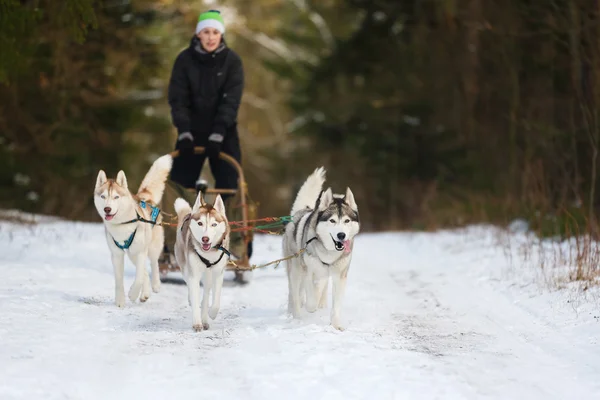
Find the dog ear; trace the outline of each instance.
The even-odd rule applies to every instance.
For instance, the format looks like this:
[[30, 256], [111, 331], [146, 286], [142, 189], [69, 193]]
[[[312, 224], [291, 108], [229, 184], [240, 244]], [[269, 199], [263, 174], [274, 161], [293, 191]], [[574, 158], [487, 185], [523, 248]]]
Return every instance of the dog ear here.
[[353, 193], [349, 187], [348, 186], [346, 191], [345, 198], [345, 202], [350, 206], [352, 210], [356, 210], [358, 209]]
[[213, 206], [220, 214], [225, 215], [226, 213], [225, 206], [221, 196], [220, 197], [220, 193], [216, 198]]
[[330, 187], [327, 190], [322, 193], [318, 208], [320, 211], [324, 210], [332, 203], [333, 199], [333, 193]]
[[96, 185], [96, 189], [100, 187], [106, 183], [107, 182], [107, 178], [106, 173], [102, 170], [100, 170], [97, 177]]
[[116, 181], [117, 185], [121, 186], [122, 188], [126, 189], [128, 188], [127, 179], [125, 175], [124, 171], [120, 170], [117, 175]]
[[194, 213], [198, 211], [205, 203], [204, 202], [203, 196], [201, 191], [199, 191], [194, 204], [192, 208], [192, 213]]

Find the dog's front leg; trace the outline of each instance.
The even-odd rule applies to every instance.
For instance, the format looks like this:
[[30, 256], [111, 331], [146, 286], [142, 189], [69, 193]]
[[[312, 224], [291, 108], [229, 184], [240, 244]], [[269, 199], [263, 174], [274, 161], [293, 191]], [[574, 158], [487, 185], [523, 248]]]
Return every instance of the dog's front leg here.
[[344, 329], [341, 324], [340, 313], [342, 304], [342, 300], [344, 296], [345, 292], [346, 284], [347, 279], [348, 267], [338, 273], [333, 272], [332, 277], [332, 290], [333, 294], [331, 316], [331, 325], [338, 330], [343, 331]]
[[191, 305], [192, 311], [192, 315], [193, 329], [198, 332], [203, 330], [203, 327], [201, 319], [200, 296], [200, 277], [194, 274], [195, 275], [190, 276], [187, 282], [189, 296], [189, 300]]
[[305, 307], [308, 312], [313, 313], [317, 310], [317, 294], [320, 294], [318, 283], [321, 280], [319, 279], [316, 285], [314, 281], [315, 275], [311, 268], [309, 267], [306, 275], [304, 281], [304, 285], [306, 296], [306, 303]]
[[208, 313], [209, 306], [209, 302], [210, 294], [212, 283], [212, 275], [214, 272], [209, 268], [204, 268], [204, 274], [202, 279], [203, 285], [203, 293], [201, 311], [201, 317], [202, 325], [203, 329], [208, 330], [210, 326], [208, 320], [209, 322], [209, 311]]
[[145, 264], [147, 256], [147, 252], [140, 252], [134, 256], [133, 261], [136, 267], [136, 274], [135, 279], [129, 291], [128, 295], [131, 301], [134, 303], [139, 296], [144, 282], [144, 279], [147, 275], [147, 271], [145, 271]]
[[147, 270], [144, 266], [143, 272], [144, 270], [144, 277], [142, 289], [140, 298], [140, 302], [145, 302], [149, 299], [151, 292], [151, 287], [150, 278]]
[[216, 318], [220, 308], [221, 291], [223, 283], [225, 266], [223, 268], [212, 270], [212, 304], [209, 312], [210, 318], [214, 320]]
[[288, 279], [289, 285], [289, 303], [288, 308], [294, 318], [300, 318], [300, 311], [303, 281], [305, 272], [302, 271], [303, 265], [297, 260], [293, 259], [288, 263], [289, 269], [289, 275]]
[[329, 276], [328, 276], [324, 278], [320, 278], [317, 282], [317, 297], [319, 300], [318, 305], [318, 309], [322, 309], [327, 307], [327, 289], [329, 278]]
[[115, 303], [117, 307], [122, 308], [125, 306], [124, 278], [124, 255], [123, 251], [118, 253], [111, 253], [111, 260], [113, 265], [115, 282]]

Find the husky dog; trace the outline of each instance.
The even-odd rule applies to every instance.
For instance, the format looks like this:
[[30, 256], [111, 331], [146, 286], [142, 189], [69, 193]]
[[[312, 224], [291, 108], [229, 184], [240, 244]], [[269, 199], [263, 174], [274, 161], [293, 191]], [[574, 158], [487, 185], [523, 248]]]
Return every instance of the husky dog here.
[[295, 254], [305, 249], [301, 254], [287, 261], [288, 291], [288, 310], [295, 318], [299, 317], [303, 294], [307, 297], [305, 305], [307, 311], [314, 312], [318, 308], [327, 307], [327, 287], [330, 275], [332, 277], [333, 293], [330, 325], [339, 330], [343, 330], [340, 319], [341, 302], [344, 294], [352, 253], [354, 237], [360, 231], [358, 208], [351, 190], [347, 187], [345, 195], [333, 194], [331, 188], [323, 191], [322, 187], [325, 180], [325, 170], [322, 166], [312, 173], [300, 188], [291, 210], [293, 222], [287, 224], [283, 239], [284, 256]]
[[[212, 206], [204, 202], [201, 191], [199, 192], [193, 208], [190, 208], [189, 203], [181, 198], [176, 199], [174, 205], [178, 220], [177, 233], [175, 245], [175, 254], [176, 260], [182, 271], [183, 276], [188, 288], [188, 301], [192, 309], [192, 321], [195, 332], [209, 329], [208, 316], [214, 320], [218, 313], [220, 306], [221, 289], [223, 284], [224, 273], [230, 254], [228, 250], [230, 238], [230, 229], [223, 201], [219, 194]], [[200, 309], [200, 283], [201, 279], [203, 284], [203, 291], [202, 304]], [[208, 310], [209, 296], [212, 288], [212, 306]]]
[[[164, 245], [164, 232], [161, 223], [162, 217], [157, 206], [160, 202], [165, 188], [165, 182], [171, 169], [173, 158], [168, 154], [157, 159], [148, 171], [135, 195], [129, 191], [126, 177], [123, 171], [119, 171], [115, 180], [107, 178], [106, 174], [103, 170], [99, 171], [94, 192], [94, 203], [98, 213], [102, 217], [105, 228], [106, 237], [114, 270], [115, 284], [115, 303], [120, 308], [125, 306], [124, 279], [124, 258], [125, 252], [136, 268], [136, 277], [127, 295], [133, 303], [139, 298], [141, 302], [147, 301], [150, 296], [150, 285], [156, 294], [160, 289], [160, 282], [158, 260]], [[151, 285], [146, 265], [146, 258], [150, 258], [152, 277]]]

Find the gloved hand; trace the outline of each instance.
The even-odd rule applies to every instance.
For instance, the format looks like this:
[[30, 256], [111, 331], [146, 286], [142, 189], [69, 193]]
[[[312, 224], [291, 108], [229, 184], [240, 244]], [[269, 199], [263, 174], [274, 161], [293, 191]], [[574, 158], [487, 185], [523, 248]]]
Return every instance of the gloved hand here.
[[194, 144], [193, 137], [190, 132], [183, 132], [178, 137], [178, 147], [180, 154], [180, 156], [184, 157], [188, 157], [194, 155]]
[[215, 160], [219, 158], [219, 155], [224, 137], [224, 135], [217, 133], [213, 133], [208, 137], [208, 142], [206, 148], [206, 153], [209, 159]]

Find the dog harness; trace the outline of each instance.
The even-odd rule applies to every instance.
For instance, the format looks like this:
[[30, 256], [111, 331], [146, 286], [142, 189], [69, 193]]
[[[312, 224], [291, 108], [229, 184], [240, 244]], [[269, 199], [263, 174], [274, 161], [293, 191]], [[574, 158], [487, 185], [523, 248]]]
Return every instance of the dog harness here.
[[[141, 208], [146, 209], [147, 204], [151, 209], [151, 218], [152, 219], [148, 220], [142, 217], [136, 212], [136, 218], [129, 221], [124, 222], [121, 224], [127, 224], [137, 222], [142, 222], [151, 224], [155, 227], [158, 216], [161, 210], [157, 206], [153, 206], [149, 204], [142, 200], [140, 203]], [[113, 236], [113, 241], [117, 247], [124, 251], [128, 249], [131, 245], [135, 237], [137, 230], [137, 226], [127, 240], [125, 240], [123, 244], [118, 243]]]
[[222, 251], [221, 255], [216, 261], [212, 263], [204, 257], [194, 248], [194, 250], [200, 259], [205, 265], [208, 269], [209, 268], [219, 263], [222, 259], [225, 254], [226, 254], [230, 257], [232, 256], [231, 255], [229, 251], [222, 246], [222, 244], [220, 244], [216, 246], [213, 246], [214, 249], [220, 250]]
[[[156, 225], [158, 216], [161, 210], [156, 206], [153, 206], [149, 204], [147, 205], [152, 209], [151, 214], [151, 220], [147, 220], [142, 217], [136, 212], [136, 218], [133, 219], [129, 221], [124, 222], [121, 224], [127, 224], [137, 222], [139, 221], [147, 223], [154, 225]], [[141, 202], [140, 200], [140, 207], [144, 209], [146, 208], [147, 202], [142, 200]]]

